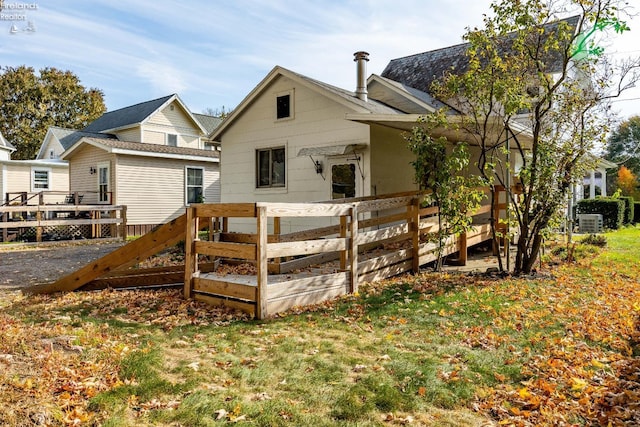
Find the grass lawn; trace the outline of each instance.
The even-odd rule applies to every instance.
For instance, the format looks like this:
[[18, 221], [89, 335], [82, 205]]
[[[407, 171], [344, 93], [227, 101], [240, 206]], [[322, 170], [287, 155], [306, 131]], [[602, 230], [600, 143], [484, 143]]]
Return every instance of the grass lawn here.
[[[105, 291], [26, 297], [10, 292], [0, 296], [0, 425], [209, 426], [228, 424], [259, 426], [381, 426], [404, 425], [455, 426], [528, 425], [636, 425], [640, 424], [639, 332], [640, 300], [640, 227], [607, 234], [607, 248], [579, 244], [572, 251], [573, 263], [558, 264], [535, 279], [494, 279], [482, 276], [428, 273], [397, 278], [363, 287], [360, 294], [298, 310], [264, 321], [248, 320], [240, 314], [181, 299], [179, 291]], [[562, 248], [546, 253], [562, 254]]]

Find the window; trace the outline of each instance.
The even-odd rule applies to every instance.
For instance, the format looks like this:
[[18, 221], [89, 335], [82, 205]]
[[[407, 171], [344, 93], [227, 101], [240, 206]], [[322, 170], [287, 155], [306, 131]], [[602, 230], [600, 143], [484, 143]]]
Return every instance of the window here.
[[50, 159], [54, 159], [56, 158], [54, 150], [50, 150], [49, 157]]
[[287, 118], [290, 117], [290, 95], [286, 94], [288, 95], [278, 96], [276, 103], [277, 107], [277, 119]]
[[167, 144], [168, 146], [177, 147], [177, 135], [175, 134], [167, 134]]
[[257, 169], [256, 174], [256, 187], [260, 188], [275, 187], [285, 187], [285, 147], [277, 147], [279, 148], [261, 149], [256, 151], [256, 165]]
[[187, 205], [194, 203], [204, 203], [204, 168], [186, 167], [185, 172], [185, 192], [186, 196], [185, 201]]
[[32, 169], [32, 192], [46, 191], [50, 190], [50, 169]]
[[293, 118], [294, 113], [294, 109], [293, 90], [288, 91], [280, 93], [276, 95], [276, 120], [282, 120], [289, 119]]

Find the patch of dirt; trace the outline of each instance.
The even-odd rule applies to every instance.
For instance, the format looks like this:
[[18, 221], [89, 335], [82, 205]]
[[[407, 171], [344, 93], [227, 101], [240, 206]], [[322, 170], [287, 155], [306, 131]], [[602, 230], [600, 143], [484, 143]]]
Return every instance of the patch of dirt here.
[[124, 245], [126, 242], [110, 240], [102, 241], [91, 240], [91, 241], [58, 242], [54, 243], [21, 245], [0, 245], [0, 289], [18, 289], [33, 285], [52, 282], [65, 275], [70, 273]]

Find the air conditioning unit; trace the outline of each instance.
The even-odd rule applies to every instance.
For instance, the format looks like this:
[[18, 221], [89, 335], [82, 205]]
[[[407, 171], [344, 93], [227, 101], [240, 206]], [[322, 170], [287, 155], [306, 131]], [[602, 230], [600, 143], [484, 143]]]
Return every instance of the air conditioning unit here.
[[582, 233], [601, 233], [603, 229], [603, 216], [600, 214], [578, 214], [579, 232]]

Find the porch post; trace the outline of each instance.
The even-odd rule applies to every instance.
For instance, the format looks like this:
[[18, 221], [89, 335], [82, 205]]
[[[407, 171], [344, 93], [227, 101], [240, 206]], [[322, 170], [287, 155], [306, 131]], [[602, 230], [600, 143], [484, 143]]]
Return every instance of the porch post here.
[[591, 170], [590, 175], [590, 199], [594, 199], [596, 194], [595, 193], [595, 170]]

